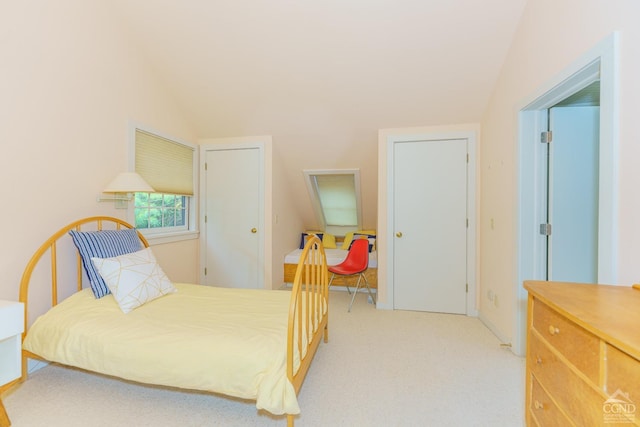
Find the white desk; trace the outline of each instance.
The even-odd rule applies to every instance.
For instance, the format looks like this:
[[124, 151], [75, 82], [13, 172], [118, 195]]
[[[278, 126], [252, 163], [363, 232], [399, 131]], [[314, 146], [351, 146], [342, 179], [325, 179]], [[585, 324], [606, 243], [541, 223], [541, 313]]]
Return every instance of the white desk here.
[[[21, 335], [24, 329], [24, 308], [22, 303], [12, 301], [0, 300], [0, 391], [4, 385], [13, 381], [21, 376], [22, 365], [21, 348]], [[0, 396], [0, 427], [7, 427], [11, 425]]]

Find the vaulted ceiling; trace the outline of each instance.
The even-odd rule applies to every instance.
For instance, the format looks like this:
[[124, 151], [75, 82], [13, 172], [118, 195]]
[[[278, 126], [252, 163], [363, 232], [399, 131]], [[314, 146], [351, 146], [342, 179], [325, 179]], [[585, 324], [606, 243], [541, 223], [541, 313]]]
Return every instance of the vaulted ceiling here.
[[375, 124], [375, 128], [471, 122], [479, 122], [501, 68], [526, 0], [269, 0], [112, 0], [116, 13], [123, 18], [133, 44], [137, 44], [193, 123], [199, 136], [208, 137], [277, 132], [282, 115], [297, 119], [289, 121], [288, 127], [322, 126], [323, 121], [339, 120], [343, 126]]
[[122, 31], [145, 59], [190, 122], [198, 138], [272, 135], [274, 143], [274, 166], [281, 175], [273, 197], [289, 199], [304, 226], [315, 227], [315, 218], [303, 179], [302, 169], [358, 168], [361, 172], [361, 188], [365, 227], [375, 228], [377, 213], [377, 133], [378, 129], [480, 122], [525, 7], [525, 0], [109, 0]]

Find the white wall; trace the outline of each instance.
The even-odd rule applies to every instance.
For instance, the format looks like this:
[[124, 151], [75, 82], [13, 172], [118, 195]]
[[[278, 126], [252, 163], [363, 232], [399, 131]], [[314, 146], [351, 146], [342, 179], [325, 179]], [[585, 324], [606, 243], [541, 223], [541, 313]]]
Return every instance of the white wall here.
[[[620, 284], [627, 285], [640, 280], [640, 224], [636, 213], [640, 205], [637, 188], [640, 178], [640, 170], [637, 166], [640, 150], [640, 130], [635, 124], [640, 109], [637, 102], [640, 90], [637, 78], [640, 73], [640, 27], [636, 24], [640, 13], [640, 3], [633, 0], [529, 0], [491, 100], [482, 121], [480, 223], [480, 309], [482, 317], [506, 340], [512, 340], [516, 331], [515, 310], [516, 290], [521, 284], [517, 282], [517, 176], [518, 110], [524, 100], [529, 99], [583, 54], [615, 31], [620, 31], [620, 73], [618, 178], [620, 183], [618, 213], [618, 258], [616, 273]], [[498, 306], [490, 304], [483, 290], [492, 289], [499, 298]]]
[[[272, 260], [273, 288], [278, 288], [284, 283], [283, 262], [286, 255], [299, 244], [301, 231], [306, 230], [299, 206], [307, 201], [292, 196], [291, 183], [286, 174], [282, 156], [282, 145], [273, 145], [273, 173], [272, 180], [273, 188], [272, 201], [273, 205], [272, 228], [273, 242], [272, 240], [273, 255]], [[300, 171], [300, 181], [302, 181], [302, 171]]]
[[[112, 203], [99, 203], [95, 200], [106, 184], [117, 174], [127, 168], [129, 121], [139, 122], [181, 139], [195, 141], [191, 128], [153, 73], [146, 65], [102, 2], [80, 0], [30, 1], [4, 2], [0, 16], [0, 52], [2, 59], [0, 78], [0, 136], [0, 192], [3, 202], [1, 214], [2, 230], [0, 249], [0, 299], [17, 300], [20, 278], [27, 261], [42, 242], [61, 227], [79, 218], [94, 215], [111, 215], [126, 219], [126, 210], [115, 210]], [[155, 252], [168, 276], [177, 281], [195, 281], [198, 240], [179, 243], [170, 251], [171, 244], [158, 246]]]

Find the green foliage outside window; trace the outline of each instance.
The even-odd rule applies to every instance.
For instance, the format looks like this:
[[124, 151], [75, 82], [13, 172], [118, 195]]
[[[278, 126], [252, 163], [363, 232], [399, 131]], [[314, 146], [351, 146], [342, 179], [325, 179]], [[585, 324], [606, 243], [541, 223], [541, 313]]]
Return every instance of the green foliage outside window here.
[[185, 226], [187, 214], [186, 210], [187, 202], [185, 196], [157, 193], [135, 193], [135, 227], [141, 229], [151, 229], [165, 227], [178, 227]]

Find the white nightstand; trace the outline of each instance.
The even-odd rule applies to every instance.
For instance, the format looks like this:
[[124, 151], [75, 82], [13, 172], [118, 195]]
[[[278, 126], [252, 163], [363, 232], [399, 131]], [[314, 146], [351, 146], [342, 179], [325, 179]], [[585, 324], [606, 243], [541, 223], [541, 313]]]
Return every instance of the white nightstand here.
[[[0, 300], [0, 391], [4, 385], [20, 377], [22, 368], [21, 345], [21, 335], [24, 329], [24, 307], [22, 303], [11, 301]], [[0, 396], [0, 427], [9, 426], [10, 422]]]

